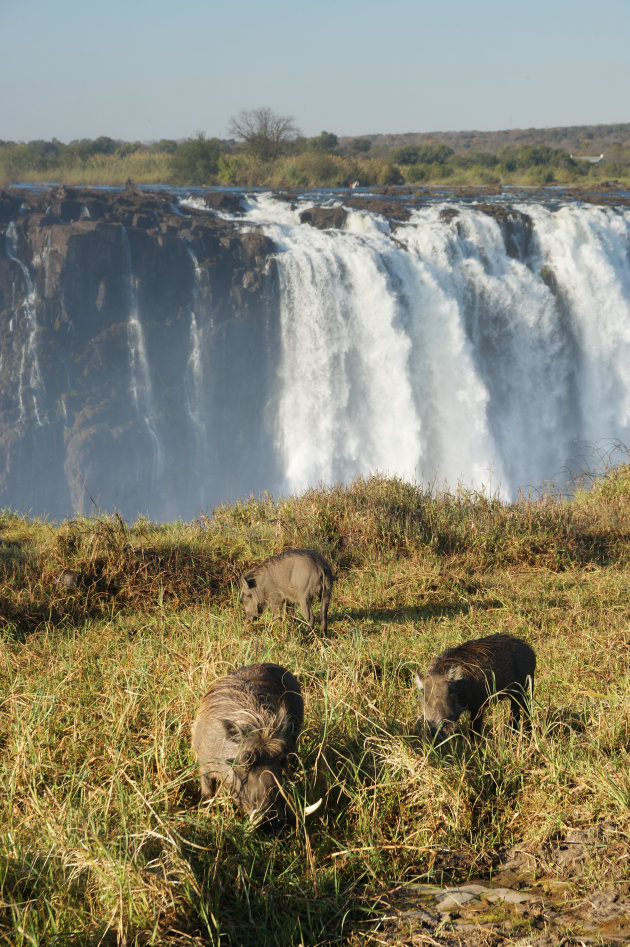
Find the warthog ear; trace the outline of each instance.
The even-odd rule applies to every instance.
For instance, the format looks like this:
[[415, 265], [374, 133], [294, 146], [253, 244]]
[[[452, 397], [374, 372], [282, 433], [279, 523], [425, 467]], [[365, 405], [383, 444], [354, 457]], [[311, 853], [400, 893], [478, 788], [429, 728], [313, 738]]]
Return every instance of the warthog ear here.
[[278, 709], [277, 719], [278, 737], [285, 743], [289, 742], [292, 737], [296, 735], [297, 728], [294, 720], [293, 720], [284, 706]]
[[256, 587], [256, 581], [255, 577], [241, 575], [240, 580], [240, 587], [243, 592]]
[[464, 671], [461, 665], [454, 665], [449, 668], [445, 678], [449, 681], [454, 682], [464, 679]]
[[415, 681], [416, 687], [419, 691], [424, 691], [424, 680], [416, 673], [415, 677]]

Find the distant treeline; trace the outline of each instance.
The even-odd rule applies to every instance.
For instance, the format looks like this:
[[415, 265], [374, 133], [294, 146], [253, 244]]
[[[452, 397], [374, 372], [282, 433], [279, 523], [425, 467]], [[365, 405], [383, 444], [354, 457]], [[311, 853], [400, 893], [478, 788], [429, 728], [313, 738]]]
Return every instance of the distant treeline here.
[[443, 144], [452, 148], [456, 152], [486, 152], [497, 154], [501, 148], [526, 146], [546, 146], [576, 155], [614, 155], [619, 148], [630, 148], [630, 123], [566, 126], [546, 128], [520, 128], [491, 131], [468, 130], [464, 131], [446, 131], [426, 133], [377, 134], [370, 136], [373, 149], [388, 153], [396, 148], [409, 145]]
[[66, 144], [56, 139], [23, 142], [0, 141], [0, 183], [43, 181], [83, 184], [118, 184], [130, 178], [137, 183], [182, 185], [345, 186], [356, 181], [363, 185], [434, 184], [447, 182], [453, 185], [496, 184], [587, 184], [613, 179], [627, 185], [630, 181], [630, 125], [601, 126], [485, 133], [471, 132], [341, 138], [329, 131], [310, 138], [301, 136], [291, 121], [264, 109], [242, 114], [232, 122], [233, 139], [207, 138], [201, 133], [181, 141], [166, 139], [150, 143], [126, 142], [105, 137], [76, 140]]

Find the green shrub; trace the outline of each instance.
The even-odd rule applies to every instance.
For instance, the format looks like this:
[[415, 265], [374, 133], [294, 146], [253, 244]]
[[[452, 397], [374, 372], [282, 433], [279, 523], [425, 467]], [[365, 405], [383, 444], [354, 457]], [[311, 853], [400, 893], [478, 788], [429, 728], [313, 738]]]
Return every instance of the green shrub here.
[[172, 154], [170, 160], [171, 179], [174, 183], [188, 185], [208, 185], [215, 182], [218, 171], [218, 163], [221, 145], [217, 139], [207, 140], [202, 132], [195, 137], [188, 139], [180, 144]]
[[333, 152], [339, 144], [337, 136], [333, 133], [322, 131], [319, 136], [307, 139], [306, 145], [309, 150], [327, 154]]
[[429, 180], [431, 174], [431, 170], [429, 166], [421, 164], [409, 164], [404, 167], [404, 178], [407, 183], [418, 183]]

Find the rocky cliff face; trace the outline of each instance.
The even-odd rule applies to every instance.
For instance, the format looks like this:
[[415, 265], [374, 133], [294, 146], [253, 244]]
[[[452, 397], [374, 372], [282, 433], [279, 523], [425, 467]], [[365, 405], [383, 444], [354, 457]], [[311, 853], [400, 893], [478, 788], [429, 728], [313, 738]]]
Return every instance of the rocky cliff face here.
[[[0, 194], [0, 505], [56, 516], [99, 508], [133, 516], [140, 510], [152, 516], [195, 515], [202, 507], [252, 491], [262, 478], [272, 484], [278, 475], [274, 469], [260, 470], [259, 442], [266, 438], [264, 406], [274, 397], [272, 364], [278, 347], [276, 312], [277, 280], [270, 241], [257, 232], [242, 232], [235, 223], [203, 209], [174, 207], [164, 192], [139, 192], [131, 185], [122, 191], [58, 188], [42, 192], [14, 190]], [[214, 194], [215, 209], [228, 202], [230, 211], [238, 210], [238, 199]], [[218, 456], [223, 470], [231, 471], [229, 481], [219, 484]]]
[[294, 492], [379, 471], [482, 490], [490, 479], [509, 498], [536, 487], [572, 466], [576, 443], [630, 443], [628, 354], [630, 217], [621, 197], [591, 207], [584, 195], [501, 199], [479, 192], [446, 200], [430, 193], [383, 189], [378, 195], [247, 194], [206, 193], [205, 201], [173, 203], [170, 193], [121, 189], [16, 190], [0, 194], [0, 506], [65, 517], [76, 511], [117, 510], [128, 520], [143, 512], [158, 520], [187, 517], [247, 494]]

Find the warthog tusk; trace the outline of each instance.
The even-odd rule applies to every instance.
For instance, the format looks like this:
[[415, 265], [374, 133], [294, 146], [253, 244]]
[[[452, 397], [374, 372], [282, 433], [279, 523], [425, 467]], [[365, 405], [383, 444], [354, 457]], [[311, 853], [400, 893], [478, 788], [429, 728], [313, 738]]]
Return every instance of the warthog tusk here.
[[323, 801], [321, 797], [317, 802], [309, 806], [305, 807], [304, 812], [304, 816], [307, 816], [315, 812], [321, 805]]

